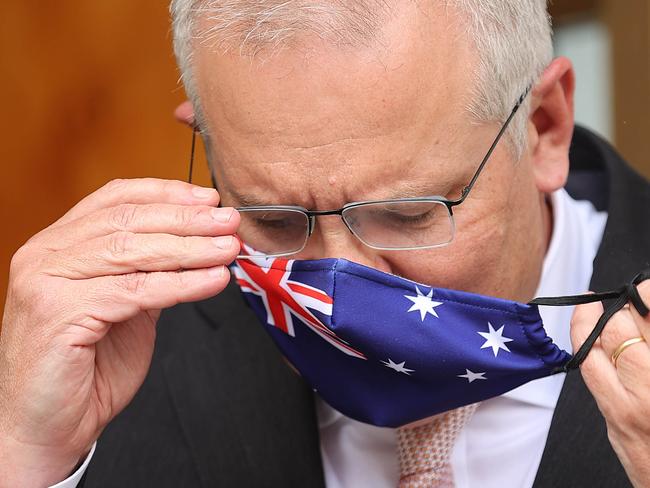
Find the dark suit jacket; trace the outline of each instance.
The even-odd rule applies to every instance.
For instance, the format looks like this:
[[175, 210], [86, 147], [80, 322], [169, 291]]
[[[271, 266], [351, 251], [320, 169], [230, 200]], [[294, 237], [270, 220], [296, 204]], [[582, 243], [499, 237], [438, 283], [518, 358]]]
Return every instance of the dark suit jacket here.
[[[202, 302], [180, 305], [164, 312], [159, 322], [156, 348], [148, 377], [130, 405], [106, 428], [98, 442], [97, 450], [80, 486], [86, 487], [323, 487], [324, 483], [312, 390], [289, 369], [250, 310], [246, 307], [236, 288], [231, 285], [221, 295]], [[621, 160], [610, 146], [586, 130], [577, 127], [571, 151], [571, 175], [567, 189], [576, 198], [589, 198], [598, 209], [606, 209], [609, 215], [603, 240], [594, 263], [591, 289], [600, 290], [616, 287], [650, 264], [650, 186]], [[608, 441], [605, 423], [578, 372], [571, 372], [565, 380], [534, 487], [629, 487], [629, 482]]]

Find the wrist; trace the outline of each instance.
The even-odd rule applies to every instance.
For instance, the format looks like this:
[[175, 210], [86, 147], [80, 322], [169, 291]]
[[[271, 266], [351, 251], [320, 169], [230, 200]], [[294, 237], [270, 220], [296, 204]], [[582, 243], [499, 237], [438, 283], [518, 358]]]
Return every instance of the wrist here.
[[68, 478], [78, 465], [82, 456], [63, 452], [48, 447], [27, 445], [9, 436], [0, 435], [0, 488], [11, 488], [15, 487], [28, 488], [32, 487], [37, 488], [47, 487], [58, 483]]

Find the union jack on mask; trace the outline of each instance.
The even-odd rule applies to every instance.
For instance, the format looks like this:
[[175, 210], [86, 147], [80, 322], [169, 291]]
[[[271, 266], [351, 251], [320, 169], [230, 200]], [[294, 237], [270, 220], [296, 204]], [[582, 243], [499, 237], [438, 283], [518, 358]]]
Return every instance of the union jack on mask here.
[[[282, 353], [326, 402], [346, 416], [374, 425], [397, 427], [449, 410], [500, 395], [532, 380], [576, 368], [584, 358], [609, 317], [602, 316], [593, 335], [574, 357], [559, 348], [545, 332], [537, 305], [569, 305], [616, 297], [621, 307], [630, 299], [636, 305], [630, 285], [611, 292], [571, 297], [545, 298], [526, 304], [460, 291], [431, 287], [341, 259], [303, 260], [249, 257], [233, 263], [234, 275], [246, 299]], [[635, 278], [635, 284], [650, 276], [647, 272]]]

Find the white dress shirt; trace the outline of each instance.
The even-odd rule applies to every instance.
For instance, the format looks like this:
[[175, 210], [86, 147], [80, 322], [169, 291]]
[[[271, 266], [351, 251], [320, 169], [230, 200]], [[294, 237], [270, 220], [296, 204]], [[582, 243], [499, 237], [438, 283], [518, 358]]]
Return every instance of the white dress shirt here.
[[[554, 411], [564, 380], [564, 373], [531, 382], [501, 396], [482, 402], [469, 422], [460, 433], [453, 450], [451, 461], [457, 488], [524, 488], [532, 486], [542, 455]], [[317, 411], [326, 488], [396, 488], [399, 476], [395, 430], [368, 425], [346, 417], [317, 398]], [[553, 214], [553, 229], [551, 241], [544, 261], [542, 274], [536, 296], [546, 296], [578, 294], [587, 291], [593, 269], [593, 261], [601, 241], [607, 217], [606, 212], [597, 212], [590, 202], [573, 200], [563, 189], [551, 195]], [[569, 328], [573, 307], [539, 307], [548, 334], [560, 348], [571, 351]], [[75, 488], [87, 467], [94, 452], [94, 447], [81, 467], [69, 478], [49, 488]]]

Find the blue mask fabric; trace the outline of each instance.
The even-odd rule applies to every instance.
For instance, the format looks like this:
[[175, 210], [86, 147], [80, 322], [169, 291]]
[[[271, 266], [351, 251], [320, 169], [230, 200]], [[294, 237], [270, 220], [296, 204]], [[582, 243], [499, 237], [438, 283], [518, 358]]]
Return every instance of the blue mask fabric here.
[[[453, 409], [495, 397], [533, 380], [577, 368], [584, 359], [611, 316], [630, 301], [641, 315], [648, 315], [648, 309], [640, 298], [636, 285], [650, 276], [650, 269], [638, 275], [628, 285], [605, 293], [537, 299], [527, 304], [461, 291], [431, 287], [343, 259], [299, 260], [253, 257], [237, 260], [232, 267], [244, 297], [282, 353], [326, 402], [348, 417], [377, 426], [397, 427]], [[607, 308], [587, 340], [574, 356], [558, 347], [545, 332], [538, 306], [566, 306], [608, 299]]]

